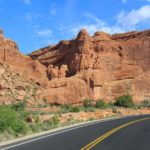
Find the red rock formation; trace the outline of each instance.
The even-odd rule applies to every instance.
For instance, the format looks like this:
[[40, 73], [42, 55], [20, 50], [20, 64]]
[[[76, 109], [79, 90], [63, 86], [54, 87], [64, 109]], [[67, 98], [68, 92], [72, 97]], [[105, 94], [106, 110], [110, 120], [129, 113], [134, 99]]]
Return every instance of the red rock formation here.
[[[50, 103], [64, 104], [65, 103], [79, 103], [86, 98], [96, 99], [103, 98], [107, 101], [112, 101], [117, 96], [127, 93], [132, 94], [136, 102], [146, 99], [150, 99], [150, 90], [149, 86], [150, 76], [150, 71], [149, 67], [150, 61], [150, 30], [139, 32], [132, 32], [121, 34], [110, 35], [103, 32], [97, 32], [92, 36], [89, 35], [86, 30], [81, 30], [75, 39], [68, 41], [60, 41], [57, 45], [49, 46], [33, 52], [30, 56], [26, 56], [20, 53], [15, 42], [4, 38], [2, 32], [0, 32], [0, 62], [8, 65], [16, 72], [23, 76], [27, 79], [31, 79], [40, 86], [39, 93], [40, 98], [46, 100]], [[1, 90], [4, 87], [0, 87]]]
[[[85, 30], [81, 30], [78, 35], [77, 38], [69, 41], [62, 41], [57, 45], [52, 46], [33, 52], [30, 56], [34, 59], [39, 60], [43, 64], [47, 66], [52, 64], [52, 65], [60, 67], [62, 64], [66, 64], [68, 68], [70, 76], [75, 76], [72, 78], [68, 79], [68, 83], [72, 82], [74, 78], [82, 80], [86, 86], [87, 92], [85, 92], [85, 97], [89, 97], [97, 99], [100, 98], [104, 98], [109, 100], [113, 100], [117, 96], [126, 93], [130, 92], [134, 97], [136, 101], [138, 101], [149, 98], [150, 89], [148, 88], [150, 79], [150, 71], [149, 67], [150, 61], [150, 30], [145, 31], [141, 32], [132, 32], [121, 34], [110, 35], [106, 33], [102, 32], [97, 32], [91, 37]], [[60, 86], [55, 85], [53, 89], [60, 87], [67, 89], [64, 85]], [[141, 87], [140, 82], [143, 86], [142, 82], [145, 83], [145, 86]], [[83, 99], [82, 95], [77, 101]], [[50, 101], [52, 98], [46, 97]], [[73, 92], [69, 90], [70, 94]], [[142, 94], [136, 94], [140, 92]], [[68, 100], [72, 98], [68, 98]]]
[[1, 31], [0, 36], [0, 62], [6, 64], [7, 64], [11, 67], [9, 68], [13, 68], [15, 71], [23, 76], [28, 79], [33, 79], [34, 81], [42, 83], [44, 80], [48, 80], [47, 77], [46, 71], [46, 67], [40, 63], [36, 60], [34, 61], [31, 57], [24, 55], [20, 53], [18, 47], [16, 43], [8, 39], [4, 38], [4, 37]]

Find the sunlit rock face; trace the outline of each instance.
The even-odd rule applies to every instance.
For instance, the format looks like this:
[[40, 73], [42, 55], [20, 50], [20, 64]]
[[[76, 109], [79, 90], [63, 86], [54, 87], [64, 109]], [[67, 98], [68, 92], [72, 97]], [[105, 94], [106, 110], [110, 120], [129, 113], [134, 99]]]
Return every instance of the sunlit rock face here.
[[128, 33], [111, 35], [103, 32], [97, 32], [92, 36], [89, 35], [87, 31], [83, 29], [79, 33], [75, 39], [65, 41], [61, 41], [56, 45], [49, 46], [33, 52], [28, 57], [20, 53], [16, 44], [10, 40], [4, 38], [3, 33], [0, 31], [0, 62], [8, 64], [17, 72], [24, 76], [28, 79], [32, 79], [40, 88], [39, 95], [41, 99], [44, 99], [51, 103], [59, 104], [70, 103], [74, 104], [82, 102], [85, 98], [98, 99], [102, 98], [107, 101], [113, 101], [118, 96], [125, 94], [131, 94], [136, 102], [139, 102], [145, 99], [150, 99], [150, 71], [149, 67], [150, 61], [150, 30], [139, 32], [130, 32]]
[[[37, 60], [46, 66], [52, 65], [61, 68], [62, 65], [67, 65], [68, 70], [66, 73], [66, 78], [62, 80], [62, 79], [55, 80], [51, 79], [49, 83], [50, 88], [55, 91], [58, 88], [62, 89], [66, 92], [66, 88], [68, 91], [68, 97], [62, 92], [60, 97], [64, 100], [63, 93], [67, 98], [67, 102], [72, 103], [77, 103], [85, 98], [91, 98], [96, 99], [103, 98], [107, 101], [111, 101], [117, 96], [124, 94], [129, 93], [133, 95], [135, 101], [138, 102], [144, 99], [149, 99], [150, 93], [149, 83], [150, 77], [150, 71], [149, 67], [150, 59], [150, 30], [145, 31], [141, 32], [127, 32], [129, 33], [111, 35], [103, 32], [97, 32], [92, 36], [89, 35], [87, 31], [83, 29], [79, 33], [75, 39], [68, 41], [62, 41], [56, 45], [46, 47], [34, 52], [30, 55], [33, 59]], [[76, 92], [71, 89], [67, 89], [67, 85], [75, 79], [78, 80], [82, 80], [84, 86], [87, 91], [82, 95], [78, 97], [74, 97], [71, 93]], [[47, 98], [50, 102], [52, 93]], [[80, 87], [80, 82], [75, 84]], [[56, 91], [55, 97], [59, 97]], [[61, 84], [65, 82], [65, 87], [64, 85], [60, 86]], [[59, 103], [59, 98], [55, 100]], [[77, 93], [82, 93], [82, 91], [78, 91]], [[59, 85], [57, 82], [60, 82]], [[56, 98], [52, 98], [53, 100]], [[58, 84], [53, 83], [55, 82]], [[66, 102], [66, 100], [63, 101]]]
[[29, 56], [27, 56], [23, 54], [19, 51], [18, 45], [13, 41], [4, 37], [3, 32], [0, 32], [0, 61], [1, 63], [9, 65], [12, 69], [23, 76], [28, 79], [33, 79], [33, 80], [38, 82], [42, 82], [42, 80], [48, 80], [47, 77], [46, 71], [46, 67], [43, 65], [38, 61], [34, 60]]

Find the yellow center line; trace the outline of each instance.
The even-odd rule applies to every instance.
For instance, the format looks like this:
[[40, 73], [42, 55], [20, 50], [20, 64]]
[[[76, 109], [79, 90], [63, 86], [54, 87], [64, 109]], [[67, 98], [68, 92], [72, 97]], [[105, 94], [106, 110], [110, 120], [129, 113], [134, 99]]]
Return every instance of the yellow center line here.
[[93, 141], [84, 147], [80, 149], [82, 150], [89, 150], [95, 146], [99, 143], [101, 142], [108, 137], [114, 133], [128, 126], [142, 121], [150, 119], [150, 117], [148, 117], [146, 118], [140, 119], [126, 123], [113, 129], [106, 133], [101, 136]]

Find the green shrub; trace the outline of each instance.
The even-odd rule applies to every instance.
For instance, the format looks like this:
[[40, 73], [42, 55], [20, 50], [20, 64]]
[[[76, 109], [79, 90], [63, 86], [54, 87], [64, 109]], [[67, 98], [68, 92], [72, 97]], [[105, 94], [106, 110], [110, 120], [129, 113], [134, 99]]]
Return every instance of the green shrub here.
[[11, 106], [13, 110], [14, 109], [16, 111], [24, 111], [26, 106], [26, 101], [25, 101], [18, 103], [14, 104]]
[[14, 131], [14, 133], [21, 133], [25, 134], [27, 132], [28, 128], [26, 124], [22, 118], [21, 117], [19, 113], [18, 113], [10, 107], [8, 106], [0, 106], [0, 132], [2, 132], [10, 130]]
[[107, 104], [105, 103], [103, 99], [98, 99], [100, 100], [96, 101], [96, 107], [102, 109], [103, 109], [107, 108]]
[[148, 108], [150, 107], [150, 100], [145, 100], [141, 102], [140, 105], [141, 107]]
[[70, 110], [70, 112], [79, 112], [80, 111], [79, 107], [72, 107]]
[[31, 125], [30, 127], [33, 132], [40, 132], [41, 130], [41, 125], [39, 124], [33, 124], [35, 125]]
[[69, 104], [65, 104], [61, 106], [61, 107], [60, 113], [67, 113], [71, 111], [72, 107], [73, 106]]
[[52, 117], [51, 122], [52, 125], [57, 126], [58, 125], [60, 121], [58, 116], [56, 115]]
[[92, 104], [92, 100], [90, 99], [86, 99], [83, 101], [83, 105], [86, 109], [87, 108], [94, 106]]
[[92, 117], [91, 117], [86, 121], [91, 121], [96, 120]]
[[93, 107], [87, 107], [89, 108], [85, 108], [84, 111], [87, 112], [95, 112], [96, 109]]
[[134, 101], [133, 103], [132, 96], [130, 95], [123, 95], [121, 96], [116, 98], [114, 105], [116, 106], [128, 108], [132, 108], [134, 105]]
[[65, 110], [70, 110], [72, 106], [69, 104], [64, 104], [60, 107]]

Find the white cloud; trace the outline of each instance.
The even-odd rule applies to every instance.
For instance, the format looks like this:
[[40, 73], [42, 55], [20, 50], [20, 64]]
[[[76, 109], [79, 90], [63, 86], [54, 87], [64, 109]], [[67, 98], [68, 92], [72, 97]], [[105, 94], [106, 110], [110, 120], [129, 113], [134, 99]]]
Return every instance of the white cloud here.
[[36, 32], [36, 33], [38, 37], [43, 37], [41, 38], [45, 37], [43, 38], [51, 37], [52, 33], [51, 29], [47, 29], [49, 28], [45, 29], [44, 29]]
[[[144, 2], [150, 2], [150, 0], [132, 0], [136, 2], [137, 1], [142, 1], [140, 2], [144, 1], [142, 2], [146, 1]], [[126, 3], [130, 0], [121, 0], [122, 3]]]
[[76, 25], [69, 27], [72, 29], [68, 30], [71, 34], [72, 32], [72, 35], [76, 35], [80, 30], [84, 28], [85, 29], [92, 35], [94, 33], [98, 31], [101, 31], [106, 32], [111, 34], [116, 33], [121, 33], [125, 31], [118, 26], [112, 26], [106, 25], [102, 26], [98, 24], [88, 24], [90, 25], [82, 24], [76, 24]]
[[150, 5], [144, 5], [138, 9], [134, 9], [128, 12], [122, 11], [117, 15], [116, 19], [116, 23], [113, 25], [111, 25], [102, 20], [90, 13], [87, 13], [83, 15], [88, 19], [85, 19], [89, 22], [85, 23], [77, 23], [73, 25], [66, 27], [65, 27], [61, 29], [65, 31], [65, 33], [67, 32], [74, 36], [83, 28], [84, 28], [91, 34], [92, 34], [97, 31], [103, 31], [112, 34], [117, 33], [121, 33], [126, 32], [132, 30], [136, 30], [140, 28], [141, 27], [148, 27], [149, 24], [150, 26]]
[[25, 5], [27, 5], [31, 4], [31, 0], [23, 0]]
[[97, 17], [90, 13], [87, 13], [83, 15], [88, 19], [88, 21], [89, 19], [91, 23], [85, 23], [83, 24], [77, 23], [68, 27], [69, 26], [61, 28], [61, 30], [69, 33], [74, 36], [82, 29], [84, 28], [85, 29], [92, 35], [94, 33], [98, 31], [103, 31], [111, 34], [116, 33], [121, 33], [125, 31], [121, 28], [121, 27], [117, 25], [111, 26], [109, 25], [105, 22], [101, 20]]
[[50, 45], [56, 43], [56, 40], [55, 42], [52, 32], [53, 31], [49, 28], [42, 28], [38, 25], [34, 25], [36, 26], [33, 26], [33, 31], [34, 35], [33, 33], [32, 37], [34, 40], [35, 41], [41, 41], [39, 42], [35, 42], [35, 49], [39, 49], [39, 47], [44, 47], [48, 45]]
[[126, 12], [122, 11], [119, 13], [118, 18], [117, 16], [119, 26], [121, 26], [125, 29], [127, 30], [136, 29], [137, 26], [141, 24], [149, 23], [150, 21], [150, 5], [145, 5], [140, 8], [136, 10], [136, 9], [131, 10], [130, 12]]

